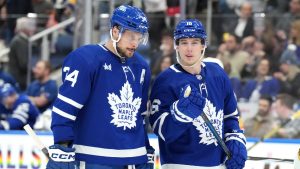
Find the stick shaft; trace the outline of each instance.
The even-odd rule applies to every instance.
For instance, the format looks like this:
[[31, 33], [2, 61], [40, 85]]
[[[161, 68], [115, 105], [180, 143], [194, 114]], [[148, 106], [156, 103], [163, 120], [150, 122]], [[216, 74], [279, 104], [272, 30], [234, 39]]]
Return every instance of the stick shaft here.
[[35, 142], [39, 149], [48, 157], [49, 157], [49, 154], [47, 149], [40, 139], [38, 137], [31, 127], [30, 128], [29, 124], [28, 124], [23, 127], [24, 129], [27, 133]]
[[204, 112], [200, 114], [202, 115], [201, 116], [205, 122], [208, 127], [211, 131], [214, 136], [217, 140], [220, 145], [226, 154], [226, 155], [228, 158], [229, 159], [231, 158], [231, 154], [225, 143], [219, 135], [214, 127]]
[[256, 161], [263, 160], [272, 160], [277, 161], [288, 162], [292, 162], [295, 160], [291, 159], [287, 159], [279, 158], [265, 157], [260, 157], [248, 156], [248, 160], [252, 160]]

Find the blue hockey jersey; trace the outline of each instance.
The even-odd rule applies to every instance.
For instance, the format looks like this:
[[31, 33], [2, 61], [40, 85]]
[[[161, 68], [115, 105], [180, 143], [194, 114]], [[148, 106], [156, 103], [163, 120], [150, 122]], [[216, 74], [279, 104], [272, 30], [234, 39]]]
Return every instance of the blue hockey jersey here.
[[225, 168], [223, 164], [225, 158], [225, 154], [210, 130], [200, 116], [191, 123], [182, 123], [174, 120], [170, 112], [170, 107], [179, 97], [181, 90], [188, 84], [193, 88], [199, 89], [202, 96], [206, 98], [206, 104], [203, 111], [208, 117], [219, 134], [224, 139], [225, 132], [234, 129], [239, 129], [237, 105], [234, 94], [227, 76], [221, 67], [214, 63], [202, 63], [201, 73], [198, 75], [193, 75], [187, 72], [178, 64], [173, 65], [160, 74], [155, 81], [151, 92], [150, 99], [152, 106], [152, 110], [150, 116], [150, 122], [153, 128], [154, 132], [159, 138], [159, 142], [161, 162], [163, 166], [169, 166], [165, 168], [190, 168], [211, 167], [215, 169]]
[[17, 99], [14, 104], [13, 103], [12, 109], [8, 110], [9, 111], [9, 115], [5, 121], [1, 121], [7, 125], [3, 125], [4, 129], [9, 130], [23, 130], [23, 126], [27, 124], [28, 124], [32, 127], [33, 127], [39, 114], [40, 114], [39, 110], [35, 107], [28, 97], [27, 95], [19, 95]]
[[118, 57], [102, 45], [86, 45], [70, 53], [65, 59], [62, 70], [63, 76], [63, 83], [59, 90], [58, 96], [53, 105], [52, 122], [52, 128], [55, 143], [62, 141], [72, 141], [76, 150], [76, 160], [81, 161], [85, 161], [91, 163], [121, 165], [139, 164], [147, 162], [145, 143], [147, 140], [143, 124], [143, 118], [142, 113], [147, 111], [148, 90], [151, 75], [149, 67], [145, 60], [137, 53], [122, 63]]

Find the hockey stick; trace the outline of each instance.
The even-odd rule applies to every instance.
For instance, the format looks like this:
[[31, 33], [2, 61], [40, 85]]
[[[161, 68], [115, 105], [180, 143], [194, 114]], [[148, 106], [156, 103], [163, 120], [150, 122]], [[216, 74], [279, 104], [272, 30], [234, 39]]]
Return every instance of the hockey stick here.
[[[217, 140], [217, 141], [222, 148], [226, 154], [229, 160], [231, 157], [231, 153], [227, 147], [225, 143], [219, 135], [214, 127], [210, 121], [205, 113], [204, 112], [199, 116], [201, 116], [210, 130], [214, 136]], [[192, 87], [188, 86], [184, 94], [184, 96], [185, 98], [189, 96], [191, 92], [191, 88]]]
[[248, 156], [248, 160], [258, 161], [263, 160], [270, 160], [278, 162], [294, 162], [294, 160], [290, 159], [276, 158], [264, 157], [260, 157]]
[[259, 141], [256, 142], [246, 150], [249, 151], [259, 144], [260, 143], [264, 141], [266, 139], [270, 138], [275, 134], [277, 133], [279, 129], [285, 126], [290, 122], [294, 120], [299, 118], [300, 116], [300, 111], [299, 111], [295, 113], [289, 118], [289, 119], [285, 121], [282, 125], [275, 128], [260, 138]]
[[48, 150], [42, 142], [38, 137], [31, 127], [30, 128], [29, 124], [28, 124], [23, 127], [24, 129], [27, 133], [35, 142], [38, 147], [49, 160], [49, 155]]

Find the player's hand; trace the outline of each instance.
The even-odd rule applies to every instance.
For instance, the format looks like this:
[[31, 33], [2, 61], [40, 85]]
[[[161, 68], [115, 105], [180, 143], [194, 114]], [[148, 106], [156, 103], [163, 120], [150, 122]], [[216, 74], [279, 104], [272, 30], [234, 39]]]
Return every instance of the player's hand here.
[[69, 148], [58, 144], [54, 144], [48, 148], [49, 156], [49, 160], [47, 164], [46, 169], [76, 169], [75, 154], [75, 148]]
[[136, 165], [136, 169], [154, 169], [154, 161], [155, 149], [152, 147], [151, 147], [147, 149], [147, 152], [148, 162], [144, 164]]
[[170, 110], [174, 120], [177, 121], [184, 122], [186, 123], [191, 122], [200, 115], [203, 111], [206, 101], [204, 97], [203, 98], [198, 89], [193, 89], [188, 85], [184, 87], [184, 88], [180, 94], [179, 100], [176, 101], [171, 105]]
[[228, 169], [243, 169], [245, 165], [245, 163], [247, 159], [247, 152], [245, 144], [246, 144], [246, 141], [244, 136], [243, 133], [226, 133], [227, 137], [225, 138], [226, 142], [226, 145], [231, 153], [231, 158], [226, 161], [225, 164], [227, 168]]

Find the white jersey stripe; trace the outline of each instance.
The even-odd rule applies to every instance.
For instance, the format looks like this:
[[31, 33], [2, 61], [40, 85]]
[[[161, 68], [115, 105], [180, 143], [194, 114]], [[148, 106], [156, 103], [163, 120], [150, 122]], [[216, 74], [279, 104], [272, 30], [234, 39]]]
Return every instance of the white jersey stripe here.
[[133, 149], [122, 149], [124, 150], [115, 149], [101, 148], [89, 146], [81, 145], [76, 145], [75, 143], [74, 148], [76, 149], [76, 153], [83, 154], [98, 156], [106, 157], [123, 158], [130, 157], [134, 157], [143, 156], [147, 154], [146, 149], [145, 147], [141, 147]]
[[182, 72], [176, 68], [175, 65], [172, 65], [169, 67], [177, 73]]
[[28, 123], [27, 122], [27, 119], [21, 115], [19, 114], [14, 114], [13, 113], [12, 118], [15, 118], [19, 120], [24, 124]]
[[80, 109], [84, 106], [83, 105], [78, 103], [78, 102], [75, 101], [60, 94], [58, 94], [58, 98], [63, 101], [79, 109]]
[[169, 113], [168, 112], [164, 112], [164, 113], [160, 115], [158, 119], [154, 122], [153, 127], [152, 125], [153, 130], [155, 130], [157, 126], [158, 121], [159, 122], [158, 131], [159, 136], [164, 140], [165, 140], [165, 139], [162, 133], [162, 126], [167, 115], [168, 117]]
[[162, 169], [225, 169], [227, 168], [223, 165], [216, 166], [210, 167], [194, 166], [187, 165], [175, 164], [164, 164], [163, 166], [162, 164]]
[[54, 106], [53, 107], [52, 111], [64, 117], [74, 121], [76, 120], [76, 116], [71, 115], [59, 109]]
[[[238, 115], [238, 113], [237, 109], [232, 113], [224, 116], [224, 120], [225, 119], [229, 117], [236, 116]], [[238, 118], [239, 117], [237, 117], [237, 118]]]

